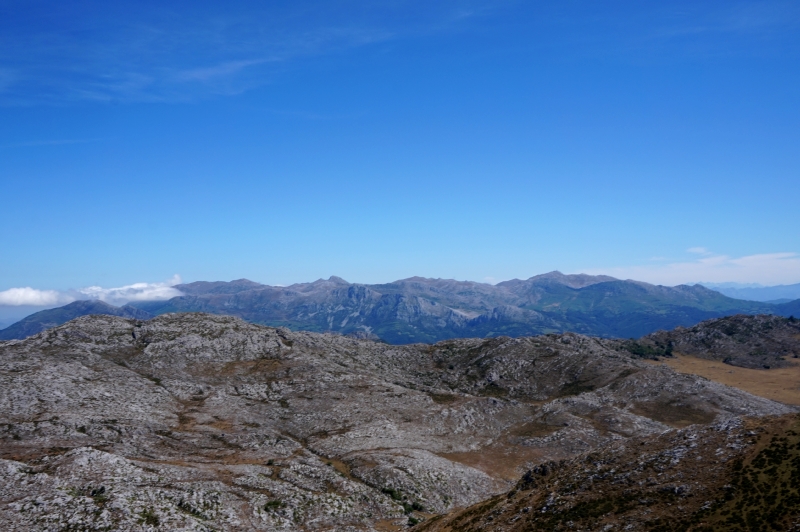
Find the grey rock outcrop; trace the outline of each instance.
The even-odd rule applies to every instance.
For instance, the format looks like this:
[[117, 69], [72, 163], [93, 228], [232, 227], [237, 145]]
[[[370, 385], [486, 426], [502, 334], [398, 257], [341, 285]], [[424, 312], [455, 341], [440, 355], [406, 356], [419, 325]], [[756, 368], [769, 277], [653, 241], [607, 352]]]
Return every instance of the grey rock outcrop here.
[[791, 364], [790, 360], [800, 358], [800, 320], [767, 315], [736, 315], [707, 321], [688, 328], [678, 328], [672, 331], [659, 331], [629, 344], [635, 344], [656, 353], [660, 350], [665, 351], [667, 347], [672, 351], [710, 360], [719, 360], [731, 365], [748, 368], [763, 369], [786, 367]]

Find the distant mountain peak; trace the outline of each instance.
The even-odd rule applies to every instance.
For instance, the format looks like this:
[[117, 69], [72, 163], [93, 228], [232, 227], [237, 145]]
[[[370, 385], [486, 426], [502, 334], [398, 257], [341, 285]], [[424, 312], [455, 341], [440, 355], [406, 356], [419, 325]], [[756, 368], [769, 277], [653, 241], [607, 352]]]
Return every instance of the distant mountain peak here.
[[601, 275], [577, 274], [564, 274], [557, 270], [546, 273], [534, 276], [528, 279], [524, 282], [535, 283], [545, 281], [555, 282], [573, 288], [582, 288], [603, 282], [618, 281], [615, 277]]
[[232, 285], [247, 286], [264, 286], [260, 283], [258, 283], [245, 278], [240, 278], [242, 279], [233, 280], [228, 283]]
[[174, 288], [185, 294], [194, 296], [208, 294], [226, 294], [235, 293], [248, 290], [264, 288], [266, 285], [242, 278], [228, 282], [222, 281], [215, 281], [211, 282], [205, 281], [200, 281], [184, 284], [176, 285]]

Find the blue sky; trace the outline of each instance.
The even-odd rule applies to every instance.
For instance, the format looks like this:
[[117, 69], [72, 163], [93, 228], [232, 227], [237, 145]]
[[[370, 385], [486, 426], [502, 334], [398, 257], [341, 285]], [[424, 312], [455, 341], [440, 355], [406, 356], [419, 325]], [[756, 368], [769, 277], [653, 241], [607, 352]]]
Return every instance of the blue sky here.
[[414, 275], [493, 282], [551, 271], [604, 273], [671, 285], [690, 281], [800, 283], [800, 5], [796, 2], [524, 2], [520, 1], [252, 2], [66, 2], [5, 0], [0, 6], [0, 292], [16, 288], [63, 291], [91, 286], [119, 287], [138, 282], [165, 283], [178, 273], [184, 281], [247, 278], [270, 284], [287, 284], [336, 275], [354, 282], [383, 282]]

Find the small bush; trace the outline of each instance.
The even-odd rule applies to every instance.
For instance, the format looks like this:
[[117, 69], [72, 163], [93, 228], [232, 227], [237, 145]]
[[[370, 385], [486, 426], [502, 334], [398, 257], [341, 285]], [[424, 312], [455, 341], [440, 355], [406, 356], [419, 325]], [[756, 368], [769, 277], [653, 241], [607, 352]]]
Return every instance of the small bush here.
[[152, 526], [159, 526], [160, 522], [159, 518], [152, 508], [148, 508], [141, 512], [140, 515], [139, 524], [142, 524]]
[[390, 496], [393, 500], [399, 501], [402, 500], [402, 493], [400, 490], [396, 490], [392, 488], [382, 488], [381, 491], [383, 493]]
[[272, 500], [267, 502], [264, 506], [264, 510], [267, 511], [274, 511], [281, 508], [285, 507], [285, 503], [278, 499], [274, 500]]

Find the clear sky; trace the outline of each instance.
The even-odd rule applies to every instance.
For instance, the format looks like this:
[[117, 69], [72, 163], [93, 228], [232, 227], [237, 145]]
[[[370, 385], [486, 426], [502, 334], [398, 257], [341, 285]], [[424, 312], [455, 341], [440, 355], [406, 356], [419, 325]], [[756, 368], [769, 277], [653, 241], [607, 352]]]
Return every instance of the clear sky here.
[[590, 2], [456, 1], [131, 2], [6, 0], [0, 6], [0, 290], [12, 304], [11, 289], [58, 290], [166, 282], [178, 273], [184, 281], [246, 278], [270, 284], [287, 284], [336, 275], [353, 282], [384, 282], [415, 275], [492, 282], [551, 271], [603, 273], [671, 285], [690, 281], [800, 283], [800, 3], [793, 1]]

